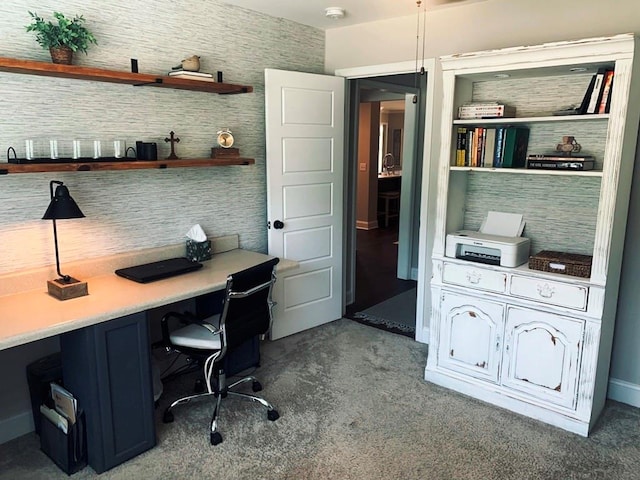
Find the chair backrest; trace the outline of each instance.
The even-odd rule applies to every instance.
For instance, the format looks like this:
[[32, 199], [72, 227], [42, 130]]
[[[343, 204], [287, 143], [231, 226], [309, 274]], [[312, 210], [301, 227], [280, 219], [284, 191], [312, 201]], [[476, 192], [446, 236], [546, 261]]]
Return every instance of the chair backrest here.
[[242, 344], [249, 339], [267, 333], [271, 325], [271, 310], [273, 303], [271, 299], [272, 288], [275, 281], [275, 267], [279, 261], [277, 257], [263, 263], [228, 276], [222, 314], [220, 321], [220, 327], [222, 331], [223, 347], [222, 356], [227, 349], [232, 349]]

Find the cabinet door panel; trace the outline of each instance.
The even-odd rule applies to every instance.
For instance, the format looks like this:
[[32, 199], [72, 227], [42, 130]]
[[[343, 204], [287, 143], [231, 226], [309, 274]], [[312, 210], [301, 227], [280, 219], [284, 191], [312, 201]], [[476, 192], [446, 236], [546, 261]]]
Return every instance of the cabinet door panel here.
[[468, 296], [447, 292], [443, 292], [441, 299], [441, 326], [442, 332], [438, 351], [439, 365], [443, 367], [492, 382], [497, 383], [500, 369], [501, 349], [501, 339], [504, 322], [504, 308], [502, 304], [491, 302]]
[[528, 394], [536, 398], [564, 407], [575, 409], [577, 397], [578, 376], [584, 328], [584, 321], [531, 310], [509, 307], [505, 331], [505, 370], [503, 374], [503, 385]]

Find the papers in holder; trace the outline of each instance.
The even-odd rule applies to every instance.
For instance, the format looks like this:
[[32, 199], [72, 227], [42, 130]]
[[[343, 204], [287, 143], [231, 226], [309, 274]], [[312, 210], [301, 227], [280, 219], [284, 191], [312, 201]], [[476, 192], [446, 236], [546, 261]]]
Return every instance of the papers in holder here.
[[526, 223], [523, 219], [523, 214], [518, 214], [490, 211], [487, 215], [482, 224], [479, 231], [484, 234], [508, 237], [520, 237], [522, 234]]

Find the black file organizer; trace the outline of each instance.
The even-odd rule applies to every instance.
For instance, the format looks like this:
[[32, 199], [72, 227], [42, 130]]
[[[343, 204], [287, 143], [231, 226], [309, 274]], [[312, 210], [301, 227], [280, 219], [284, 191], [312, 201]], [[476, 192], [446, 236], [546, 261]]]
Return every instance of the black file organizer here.
[[79, 409], [77, 416], [76, 423], [69, 427], [67, 435], [50, 420], [50, 419], [41, 414], [41, 429], [40, 434], [41, 446], [41, 450], [54, 461], [59, 468], [69, 475], [77, 472], [87, 465], [86, 430], [84, 413]]

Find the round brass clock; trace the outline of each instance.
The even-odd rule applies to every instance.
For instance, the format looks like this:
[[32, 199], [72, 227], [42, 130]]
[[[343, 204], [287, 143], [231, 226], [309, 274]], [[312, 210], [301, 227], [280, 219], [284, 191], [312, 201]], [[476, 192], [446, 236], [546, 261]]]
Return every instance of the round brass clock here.
[[224, 128], [217, 132], [217, 142], [220, 147], [225, 148], [229, 148], [233, 146], [234, 142], [234, 138], [231, 132], [228, 128]]

